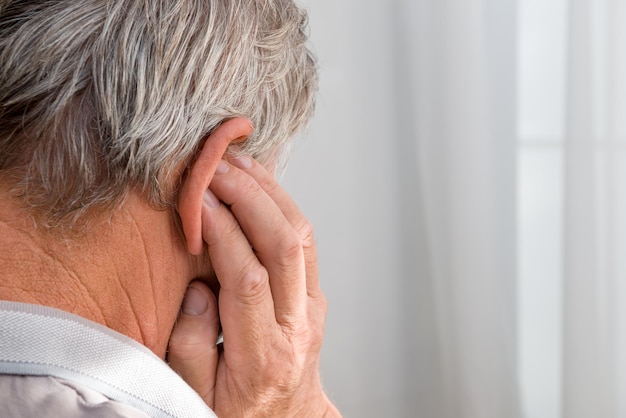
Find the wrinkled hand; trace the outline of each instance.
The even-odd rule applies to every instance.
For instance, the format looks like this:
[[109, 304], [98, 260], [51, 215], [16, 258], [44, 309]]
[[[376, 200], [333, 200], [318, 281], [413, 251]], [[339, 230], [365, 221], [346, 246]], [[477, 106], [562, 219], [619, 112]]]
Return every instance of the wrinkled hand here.
[[[220, 417], [268, 416], [311, 417], [340, 415], [322, 391], [319, 374], [319, 359], [327, 304], [319, 286], [316, 250], [312, 228], [290, 197], [261, 165], [249, 157], [241, 157], [229, 163], [222, 161], [205, 196], [202, 229], [211, 262], [221, 286], [218, 304], [210, 289], [201, 282], [193, 282], [189, 287], [180, 317], [170, 339], [168, 359], [171, 365], [203, 398]], [[215, 344], [219, 330], [220, 317], [223, 334], [223, 353]]]

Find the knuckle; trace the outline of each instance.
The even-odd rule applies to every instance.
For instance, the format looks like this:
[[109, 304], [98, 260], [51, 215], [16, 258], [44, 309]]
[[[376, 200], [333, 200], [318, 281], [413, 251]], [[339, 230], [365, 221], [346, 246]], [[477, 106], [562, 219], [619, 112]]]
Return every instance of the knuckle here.
[[326, 297], [322, 292], [318, 292], [320, 293], [316, 296], [316, 302], [319, 310], [323, 317], [324, 318], [326, 317], [328, 309], [328, 302]]
[[198, 352], [200, 348], [204, 348], [206, 344], [205, 340], [197, 337], [196, 334], [192, 333], [182, 332], [175, 330], [171, 335], [168, 346], [168, 351], [170, 356], [182, 356], [187, 357], [191, 353]]
[[247, 176], [242, 176], [240, 185], [241, 195], [247, 198], [251, 196], [256, 196], [262, 191], [259, 185], [251, 176], [245, 175]]
[[218, 221], [214, 221], [206, 225], [203, 235], [204, 239], [210, 247], [223, 243], [232, 242], [237, 239], [238, 239], [241, 234], [241, 230], [239, 224], [234, 219], [231, 214], [227, 213], [225, 214], [221, 214], [222, 218]]
[[288, 234], [278, 241], [277, 246], [277, 253], [278, 257], [277, 262], [284, 266], [289, 265], [293, 265], [295, 260], [296, 261], [301, 259], [303, 255], [303, 250], [301, 242], [296, 233], [290, 234], [292, 233]]
[[321, 347], [321, 343], [323, 334], [323, 323], [320, 331], [320, 324], [309, 319], [288, 327], [284, 328], [284, 334], [287, 341], [292, 350], [291, 356], [292, 362], [292, 366], [297, 370], [302, 370], [305, 366], [308, 354], [318, 352], [318, 347]]
[[263, 300], [268, 290], [269, 282], [268, 272], [263, 268], [259, 266], [250, 266], [257, 263], [253, 261], [247, 264], [247, 267], [242, 270], [239, 275], [239, 279], [237, 281], [237, 286], [240, 292], [253, 304]]
[[315, 247], [315, 240], [314, 229], [311, 223], [305, 218], [296, 226], [296, 229], [304, 246], [307, 247]]
[[308, 345], [313, 353], [318, 353], [321, 349], [322, 345], [324, 336], [324, 322], [319, 323], [319, 322], [312, 326], [309, 334]]
[[241, 231], [239, 225], [231, 219], [227, 222], [222, 223], [219, 228], [217, 236], [217, 240], [224, 242], [230, 242], [234, 241], [241, 235]]
[[311, 334], [311, 345], [315, 347], [322, 342], [324, 335], [325, 324], [328, 308], [326, 297], [321, 292], [314, 298], [314, 302], [312, 308], [309, 312], [309, 318]]
[[277, 181], [276, 181], [274, 177], [267, 175], [268, 176], [263, 176], [258, 179], [258, 182], [261, 187], [269, 194], [273, 194], [279, 189], [279, 185]]
[[317, 314], [313, 321], [313, 325], [314, 329], [318, 329], [322, 331], [322, 335], [324, 330], [327, 314], [327, 309], [325, 305], [317, 312]]

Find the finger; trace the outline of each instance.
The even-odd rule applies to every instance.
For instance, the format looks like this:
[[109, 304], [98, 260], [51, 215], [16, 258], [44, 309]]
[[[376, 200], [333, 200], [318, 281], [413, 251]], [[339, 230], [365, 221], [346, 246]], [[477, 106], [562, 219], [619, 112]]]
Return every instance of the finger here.
[[299, 236], [272, 199], [256, 182], [252, 177], [224, 161], [214, 177], [210, 187], [221, 200], [228, 204], [262, 264], [267, 269], [276, 313], [276, 319], [282, 324], [297, 322], [306, 316], [306, 275], [302, 245]]
[[214, 401], [216, 373], [219, 355], [216, 343], [219, 331], [219, 322], [217, 305], [215, 297], [210, 289], [204, 284], [200, 282], [192, 282], [188, 288], [182, 306], [180, 315], [171, 335], [168, 350], [168, 360], [170, 365], [204, 400], [210, 407], [214, 407]]
[[202, 225], [204, 242], [206, 242], [211, 263], [220, 284], [219, 308], [223, 333], [225, 353], [229, 353], [227, 360], [230, 366], [243, 367], [247, 364], [236, 364], [232, 362], [254, 362], [269, 347], [263, 346], [276, 328], [275, 311], [267, 272], [256, 257], [247, 239], [234, 216], [211, 192], [207, 189], [203, 211]]
[[261, 187], [271, 198], [281, 210], [285, 217], [297, 232], [301, 241], [305, 257], [307, 288], [307, 292], [310, 297], [322, 297], [319, 281], [317, 248], [312, 226], [291, 197], [283, 187], [279, 184], [274, 176], [262, 165], [247, 155], [232, 159], [232, 164], [236, 166], [254, 178]]

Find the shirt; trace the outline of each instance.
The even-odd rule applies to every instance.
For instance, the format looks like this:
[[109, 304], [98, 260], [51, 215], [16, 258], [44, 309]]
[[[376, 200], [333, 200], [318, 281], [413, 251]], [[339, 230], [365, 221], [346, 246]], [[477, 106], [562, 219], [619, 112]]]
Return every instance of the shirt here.
[[0, 301], [0, 416], [22, 417], [33, 416], [40, 418], [49, 416], [80, 417], [84, 416], [165, 417], [216, 417], [213, 412], [196, 393], [162, 360], [144, 346], [126, 336], [101, 325], [64, 311], [38, 305]]

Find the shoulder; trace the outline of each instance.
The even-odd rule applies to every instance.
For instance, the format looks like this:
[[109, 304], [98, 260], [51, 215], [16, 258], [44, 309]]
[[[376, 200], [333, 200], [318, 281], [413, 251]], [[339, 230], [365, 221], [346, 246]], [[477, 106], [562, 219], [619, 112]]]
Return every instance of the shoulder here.
[[131, 406], [114, 401], [97, 392], [77, 385], [64, 380], [48, 376], [34, 376], [0, 375], [0, 416], [15, 417], [32, 417], [43, 418], [60, 416], [69, 418], [80, 417], [108, 417], [149, 418], [145, 413]]

